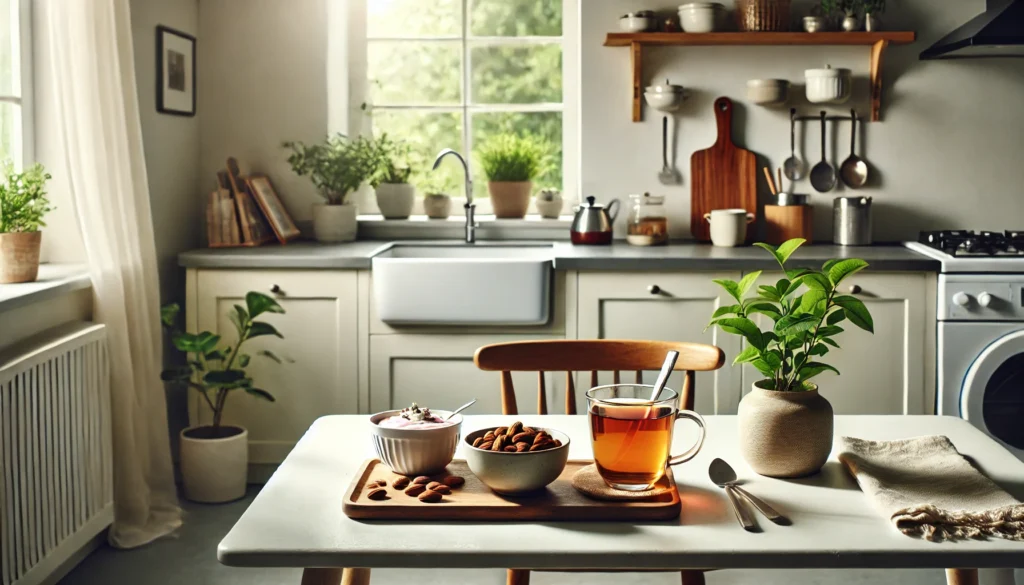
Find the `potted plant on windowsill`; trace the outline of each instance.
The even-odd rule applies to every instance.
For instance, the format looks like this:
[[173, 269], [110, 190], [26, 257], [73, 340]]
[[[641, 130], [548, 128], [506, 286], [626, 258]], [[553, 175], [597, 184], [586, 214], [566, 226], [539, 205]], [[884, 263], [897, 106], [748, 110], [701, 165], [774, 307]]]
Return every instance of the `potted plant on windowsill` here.
[[[737, 303], [716, 309], [709, 326], [718, 326], [726, 333], [742, 335], [747, 347], [734, 359], [733, 364], [750, 364], [764, 376], [741, 401], [739, 407], [739, 440], [741, 451], [753, 470], [760, 474], [773, 477], [799, 477], [817, 472], [824, 464], [832, 450], [833, 428], [833, 409], [811, 380], [824, 372], [840, 373], [820, 359], [840, 347], [834, 338], [844, 332], [840, 324], [846, 321], [873, 334], [873, 320], [863, 302], [853, 296], [839, 294], [838, 285], [851, 275], [867, 267], [868, 263], [859, 259], [828, 260], [819, 271], [802, 269], [786, 271], [785, 262], [806, 240], [794, 238], [777, 247], [761, 243], [754, 244], [771, 253], [787, 276], [776, 283], [758, 287], [756, 296], [744, 298], [756, 283], [761, 271], [752, 272], [739, 281], [715, 280]], [[773, 325], [764, 332], [752, 319], [757, 314]]]
[[375, 190], [376, 200], [381, 213], [385, 219], [407, 219], [411, 214], [415, 198], [415, 187], [408, 182], [412, 170], [408, 164], [403, 165], [402, 162], [408, 160], [408, 147], [392, 140], [385, 132], [373, 142], [373, 161], [374, 171], [370, 181]]
[[51, 177], [39, 163], [22, 172], [16, 172], [12, 163], [8, 161], [3, 164], [4, 179], [0, 186], [0, 284], [34, 282], [38, 276], [41, 236], [39, 228], [45, 226], [43, 218], [51, 209], [46, 192], [46, 183]]
[[496, 218], [524, 218], [529, 206], [532, 190], [532, 180], [542, 173], [546, 150], [544, 144], [530, 136], [524, 137], [508, 134], [496, 136], [483, 145], [478, 153], [484, 172], [488, 179], [488, 190]]
[[284, 146], [292, 151], [287, 159], [296, 175], [308, 176], [327, 203], [313, 205], [312, 214], [314, 235], [319, 242], [344, 242], [356, 240], [357, 231], [357, 207], [349, 201], [349, 196], [374, 174], [373, 145], [365, 138], [350, 139], [340, 133], [326, 138], [323, 143], [308, 145], [298, 141], [285, 142]]
[[[180, 306], [173, 304], [163, 307], [161, 317], [164, 326], [172, 331], [172, 344], [186, 354], [187, 364], [162, 371], [162, 380], [195, 389], [212, 413], [212, 424], [188, 427], [180, 432], [180, 464], [185, 494], [189, 500], [206, 503], [219, 503], [239, 499], [245, 495], [248, 461], [247, 429], [239, 426], [222, 424], [227, 400], [232, 392], [239, 389], [256, 398], [274, 402], [274, 396], [266, 390], [256, 387], [247, 370], [252, 357], [241, 350], [248, 340], [264, 336], [283, 337], [273, 325], [255, 319], [265, 313], [286, 313], [272, 297], [256, 292], [249, 292], [245, 298], [245, 306], [236, 305], [228, 315], [236, 330], [237, 340], [234, 346], [218, 347], [222, 337], [209, 331], [193, 334], [175, 329]], [[258, 356], [280, 363], [281, 359], [269, 350], [260, 350]]]

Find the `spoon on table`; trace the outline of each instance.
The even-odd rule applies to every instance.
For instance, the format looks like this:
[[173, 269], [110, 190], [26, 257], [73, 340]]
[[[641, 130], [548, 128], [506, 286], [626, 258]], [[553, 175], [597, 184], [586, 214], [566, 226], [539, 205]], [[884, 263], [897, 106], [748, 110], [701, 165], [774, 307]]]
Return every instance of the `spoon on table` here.
[[447, 421], [451, 419], [455, 415], [465, 410], [474, 404], [478, 399], [474, 399], [469, 402], [461, 406], [455, 410], [450, 413], [444, 420]]
[[[733, 468], [727, 462], [717, 457], [712, 462], [709, 468], [709, 476], [714, 483], [727, 491], [735, 506], [737, 502], [732, 493], [737, 493], [753, 506], [769, 520], [780, 525], [790, 525], [789, 520], [763, 501], [736, 484], [737, 476]], [[737, 509], [737, 517], [740, 518], [740, 513]]]

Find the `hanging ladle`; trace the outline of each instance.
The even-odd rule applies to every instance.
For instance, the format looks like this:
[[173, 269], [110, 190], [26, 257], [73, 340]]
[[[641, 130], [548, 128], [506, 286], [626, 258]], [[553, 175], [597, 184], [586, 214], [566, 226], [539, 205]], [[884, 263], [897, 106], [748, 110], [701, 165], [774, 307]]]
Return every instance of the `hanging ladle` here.
[[[783, 170], [786, 177], [792, 181], [797, 181], [803, 179], [806, 173], [806, 165], [804, 161], [795, 154], [795, 137], [796, 111], [794, 107], [791, 111], [791, 156], [784, 161], [783, 166]], [[781, 181], [777, 188], [782, 189]]]
[[869, 168], [866, 162], [856, 155], [857, 114], [855, 110], [851, 110], [851, 114], [852, 118], [851, 123], [851, 154], [842, 164], [840, 170], [840, 175], [844, 183], [851, 188], [859, 188], [865, 185], [869, 176]]
[[823, 193], [830, 191], [835, 187], [837, 181], [836, 170], [827, 160], [826, 155], [826, 112], [822, 110], [820, 114], [821, 122], [821, 142], [822, 160], [811, 169], [810, 180], [812, 187], [817, 191]]

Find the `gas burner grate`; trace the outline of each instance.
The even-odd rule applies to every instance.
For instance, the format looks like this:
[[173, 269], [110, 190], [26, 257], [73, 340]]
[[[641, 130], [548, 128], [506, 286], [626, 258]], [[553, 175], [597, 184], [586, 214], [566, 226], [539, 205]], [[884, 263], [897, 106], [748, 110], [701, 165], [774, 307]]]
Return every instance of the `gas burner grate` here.
[[944, 230], [940, 231], [925, 231], [920, 233], [919, 242], [953, 256], [974, 256], [1017, 257], [1024, 256], [1024, 231], [1010, 230], [1003, 232], [963, 230]]

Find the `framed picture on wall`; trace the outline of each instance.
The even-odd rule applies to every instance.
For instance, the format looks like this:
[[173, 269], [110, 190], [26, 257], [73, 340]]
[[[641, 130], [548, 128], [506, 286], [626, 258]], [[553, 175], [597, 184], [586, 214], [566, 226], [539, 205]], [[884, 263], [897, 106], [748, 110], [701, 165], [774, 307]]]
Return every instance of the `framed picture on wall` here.
[[161, 25], [156, 27], [157, 59], [157, 111], [173, 115], [194, 116], [196, 109], [196, 41], [194, 36]]
[[268, 177], [262, 174], [253, 174], [246, 178], [251, 195], [255, 199], [278, 239], [283, 244], [290, 240], [298, 238], [301, 234], [288, 213]]

